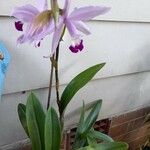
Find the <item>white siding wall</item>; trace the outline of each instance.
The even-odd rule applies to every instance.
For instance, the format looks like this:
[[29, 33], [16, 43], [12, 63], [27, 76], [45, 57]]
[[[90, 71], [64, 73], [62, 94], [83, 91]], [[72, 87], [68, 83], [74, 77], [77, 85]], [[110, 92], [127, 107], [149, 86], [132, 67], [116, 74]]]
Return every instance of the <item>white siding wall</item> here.
[[[60, 59], [60, 74], [61, 92], [67, 83], [78, 73], [82, 70], [96, 63], [105, 62], [107, 63], [104, 69], [96, 76], [94, 80], [87, 85], [83, 90], [77, 94], [67, 110], [67, 114], [69, 114], [81, 105], [83, 99], [87, 103], [96, 99], [102, 98], [104, 100], [100, 118], [111, 116], [129, 111], [150, 105], [150, 71], [150, 23], [149, 25], [150, 17], [150, 0], [145, 0], [87, 0], [86, 4], [104, 4], [113, 8], [106, 16], [96, 18], [95, 20], [88, 22], [88, 24], [93, 34], [84, 38], [86, 48], [84, 51], [78, 54], [72, 54], [68, 49], [69, 42], [70, 42], [68, 34], [65, 35], [64, 41], [68, 41], [66, 43], [62, 43]], [[17, 113], [17, 104], [20, 102], [26, 102], [27, 93], [22, 95], [21, 91], [30, 90], [35, 90], [44, 105], [45, 105], [47, 97], [47, 88], [49, 80], [49, 75], [50, 65], [48, 60], [42, 57], [49, 54], [51, 37], [46, 38], [42, 44], [41, 48], [37, 49], [28, 44], [16, 46], [16, 40], [19, 34], [15, 30], [13, 25], [14, 19], [9, 17], [8, 16], [14, 6], [22, 5], [23, 3], [27, 3], [28, 0], [17, 1], [17, 0], [6, 1], [1, 2], [0, 8], [0, 40], [4, 42], [9, 50], [12, 58], [7, 75], [4, 93], [0, 107], [0, 146], [10, 144], [25, 138], [25, 135], [18, 120]], [[73, 120], [70, 114], [66, 119], [66, 126], [69, 126], [77, 122], [77, 118], [78, 114], [74, 114], [75, 118]], [[85, 5], [85, 0], [76, 0], [73, 5]], [[53, 100], [55, 99], [54, 92], [53, 93]], [[51, 104], [55, 105], [54, 100]]]

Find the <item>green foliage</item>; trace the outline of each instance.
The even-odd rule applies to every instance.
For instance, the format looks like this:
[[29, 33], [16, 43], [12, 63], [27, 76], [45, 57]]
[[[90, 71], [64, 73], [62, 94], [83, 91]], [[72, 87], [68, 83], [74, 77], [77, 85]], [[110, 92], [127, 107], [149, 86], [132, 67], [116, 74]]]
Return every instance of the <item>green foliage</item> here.
[[[59, 150], [61, 142], [62, 134], [62, 130], [60, 122], [61, 118], [60, 117], [64, 112], [67, 106], [75, 94], [92, 79], [97, 72], [106, 64], [104, 62], [103, 64], [99, 64], [89, 68], [78, 75], [71, 81], [65, 89], [58, 105], [60, 113], [58, 117], [57, 113], [54, 108], [50, 107], [46, 113], [44, 112], [43, 108], [38, 99], [32, 92], [29, 96], [26, 105], [22, 104], [18, 104], [18, 113], [20, 121], [25, 131], [29, 137], [31, 141], [32, 146], [32, 150]], [[100, 109], [102, 105], [102, 100], [99, 100], [86, 105], [83, 102], [83, 105], [79, 122], [78, 127], [76, 132], [75, 141], [73, 145], [73, 150], [100, 150], [127, 150], [127, 144], [114, 142], [113, 139], [108, 136], [93, 129], [93, 126], [95, 123], [99, 114]], [[97, 141], [98, 140], [102, 141], [103, 143], [98, 144]], [[86, 111], [90, 111], [86, 117], [85, 113]]]
[[[41, 105], [39, 101], [36, 96], [32, 93], [31, 93], [28, 99], [26, 106], [22, 104], [18, 104], [18, 112], [20, 120], [26, 132], [29, 136], [32, 144], [32, 149], [35, 150], [58, 150], [60, 149], [61, 139], [61, 127], [59, 118], [54, 108], [49, 108], [45, 116], [45, 114]], [[110, 137], [97, 131], [94, 131], [93, 126], [97, 118], [102, 104], [102, 100], [99, 100], [94, 103], [87, 105], [89, 110], [90, 108], [91, 110], [87, 117], [85, 117], [85, 110], [87, 110], [87, 107], [83, 104], [82, 112], [81, 114], [79, 123], [76, 134], [75, 141], [73, 148], [75, 150], [79, 149], [80, 150], [100, 150], [98, 149], [105, 150], [127, 150], [127, 144], [114, 142]], [[105, 143], [97, 144], [97, 139], [108, 143]]]
[[63, 113], [65, 109], [75, 94], [84, 86], [90, 81], [101, 68], [104, 68], [102, 67], [106, 64], [104, 63], [100, 64], [99, 64], [91, 67], [82, 72], [78, 75], [68, 84], [63, 93], [61, 97], [60, 106], [61, 113]]
[[93, 136], [95, 139], [100, 140], [106, 142], [114, 142], [114, 140], [110, 137], [107, 135], [100, 132], [96, 131], [93, 129], [91, 130], [90, 130], [89, 134]]
[[[126, 145], [123, 143], [114, 143], [114, 140], [110, 137], [100, 132], [94, 130], [93, 125], [94, 125], [96, 121], [102, 104], [102, 100], [99, 100], [94, 103], [93, 102], [93, 106], [90, 106], [91, 110], [87, 117], [85, 119], [85, 107], [86, 107], [83, 102], [83, 106], [80, 118], [78, 125], [77, 131], [76, 132], [75, 141], [73, 145], [73, 150], [79, 149], [79, 148], [87, 146], [89, 147], [83, 148], [83, 150], [93, 149], [97, 148], [95, 149], [101, 148], [102, 150], [109, 149], [110, 147], [115, 149], [115, 148], [119, 150], [120, 147], [120, 150], [126, 150]], [[105, 144], [97, 145], [97, 140], [107, 143], [105, 146]], [[90, 146], [88, 146], [89, 144]]]
[[58, 150], [60, 149], [61, 139], [61, 130], [59, 118], [55, 110], [53, 109], [55, 108], [49, 108], [49, 109], [46, 115], [45, 128], [45, 150]]
[[26, 115], [26, 106], [25, 105], [20, 103], [18, 106], [18, 115], [21, 123], [25, 131], [29, 138], [28, 128], [27, 126]]
[[95, 123], [99, 114], [100, 109], [102, 104], [102, 100], [98, 100], [100, 101], [97, 101], [95, 105], [93, 107], [87, 118], [85, 119], [81, 133], [82, 135], [83, 133], [83, 135], [88, 133], [91, 129], [92, 127]]
[[39, 101], [36, 96], [32, 93], [31, 93], [27, 101], [26, 108], [26, 114], [28, 130], [30, 138], [32, 145], [32, 149], [35, 150], [43, 150], [44, 148], [44, 130], [45, 116], [45, 112], [44, 112], [42, 107]]
[[128, 149], [128, 145], [126, 143], [118, 142], [114, 142], [110, 143], [103, 143], [97, 144], [90, 146], [84, 147], [77, 150], [127, 150]]
[[27, 103], [26, 105], [22, 104], [19, 104], [18, 107], [18, 113], [20, 121], [22, 125], [25, 130], [31, 141], [32, 146], [32, 150], [59, 150], [61, 141], [61, 131], [59, 118], [54, 108], [49, 108], [45, 116], [45, 113], [42, 106], [36, 96], [32, 93], [31, 93], [28, 98]]
[[91, 108], [91, 110], [88, 116], [85, 119], [85, 107], [83, 104], [82, 112], [80, 118], [80, 119], [77, 130], [75, 138], [75, 141], [73, 145], [73, 149], [76, 149], [87, 145], [87, 142], [91, 136], [89, 136], [93, 134], [90, 134], [91, 130], [93, 127], [93, 126], [97, 119], [102, 103], [102, 100], [99, 100], [95, 102]]

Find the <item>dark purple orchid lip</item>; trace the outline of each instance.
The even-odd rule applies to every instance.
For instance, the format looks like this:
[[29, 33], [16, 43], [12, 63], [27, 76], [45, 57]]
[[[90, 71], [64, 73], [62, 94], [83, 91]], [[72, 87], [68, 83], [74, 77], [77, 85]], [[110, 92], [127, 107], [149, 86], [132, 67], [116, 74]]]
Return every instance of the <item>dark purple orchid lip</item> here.
[[15, 28], [19, 31], [23, 31], [23, 23], [21, 21], [17, 21], [16, 23], [15, 21]]
[[41, 43], [40, 41], [37, 45], [39, 48], [41, 44]]
[[81, 40], [80, 43], [74, 46], [71, 45], [69, 48], [71, 51], [71, 52], [75, 53], [79, 53], [78, 52], [83, 50], [84, 49], [83, 40]]

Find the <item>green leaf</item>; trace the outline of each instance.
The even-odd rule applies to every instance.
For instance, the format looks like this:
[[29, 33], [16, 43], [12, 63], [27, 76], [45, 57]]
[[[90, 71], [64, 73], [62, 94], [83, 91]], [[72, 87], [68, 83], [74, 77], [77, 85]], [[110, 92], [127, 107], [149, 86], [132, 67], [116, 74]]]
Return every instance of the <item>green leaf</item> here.
[[94, 129], [90, 131], [89, 134], [90, 134], [96, 139], [101, 140], [105, 142], [114, 142], [114, 140], [110, 137], [109, 136], [98, 131], [95, 131]]
[[88, 145], [87, 143], [87, 139], [82, 137], [79, 137], [75, 139], [77, 140], [73, 143], [72, 149], [75, 150], [79, 148], [84, 147]]
[[49, 109], [46, 115], [45, 128], [45, 150], [58, 150], [60, 149], [61, 139], [61, 130], [59, 118], [55, 110], [56, 109], [50, 108]]
[[26, 106], [25, 105], [20, 103], [18, 106], [18, 115], [21, 123], [25, 131], [29, 138], [28, 128], [27, 126], [26, 115]]
[[89, 114], [86, 119], [84, 123], [84, 126], [82, 130], [82, 134], [85, 134], [89, 132], [95, 123], [99, 114], [100, 109], [102, 104], [102, 100], [99, 100], [94, 106]]
[[126, 143], [120, 142], [113, 142], [111, 143], [105, 143], [97, 144], [93, 146], [88, 146], [83, 148], [77, 149], [80, 150], [127, 150], [128, 149], [128, 145]]
[[103, 64], [100, 64], [93, 66], [82, 72], [73, 79], [68, 85], [65, 89], [63, 93], [61, 98], [60, 105], [61, 113], [63, 113], [66, 107], [69, 103], [75, 94], [84, 86], [92, 79], [95, 75], [105, 64], [106, 63], [101, 63]]
[[83, 103], [82, 110], [78, 125], [76, 132], [75, 139], [74, 144], [73, 142], [72, 148], [73, 150], [82, 147], [80, 146], [85, 146], [85, 144], [87, 140], [84, 138], [82, 138], [80, 134], [83, 128], [84, 123], [85, 111], [85, 105], [83, 101]]
[[39, 101], [36, 96], [32, 93], [29, 96], [28, 101], [27, 99], [26, 110], [26, 114], [28, 130], [30, 138], [32, 145], [32, 149], [35, 150], [43, 150], [45, 149], [44, 144], [45, 146], [44, 139], [44, 130], [45, 118], [45, 114], [43, 109]]
[[[75, 140], [75, 142], [73, 144], [73, 149], [76, 149], [81, 147], [86, 146], [87, 140], [87, 138], [88, 134], [96, 120], [100, 110], [102, 104], [102, 100], [97, 100], [96, 102], [88, 104], [89, 105], [84, 106], [84, 103], [83, 105], [82, 112], [80, 118], [80, 119], [76, 133]], [[88, 108], [87, 110], [90, 109], [92, 109], [90, 113], [87, 117], [86, 120], [84, 120], [85, 116], [85, 109]], [[87, 106], [89, 107], [86, 107]]]
[[[76, 116], [80, 115], [81, 117], [81, 111], [83, 108], [83, 106], [82, 106], [78, 108], [73, 111], [72, 111], [64, 117], [69, 118], [70, 118], [75, 115], [78, 115]], [[84, 110], [85, 112], [89, 112], [97, 102], [99, 100], [94, 100], [96, 101], [93, 101], [89, 103], [84, 106]]]
[[77, 131], [75, 132], [80, 133], [81, 133], [81, 132], [83, 128], [84, 123], [85, 111], [85, 105], [83, 101], [83, 105], [81, 114], [80, 119], [78, 125]]
[[92, 135], [88, 134], [87, 136], [87, 140], [89, 145], [92, 146], [98, 143], [97, 142], [96, 140]]

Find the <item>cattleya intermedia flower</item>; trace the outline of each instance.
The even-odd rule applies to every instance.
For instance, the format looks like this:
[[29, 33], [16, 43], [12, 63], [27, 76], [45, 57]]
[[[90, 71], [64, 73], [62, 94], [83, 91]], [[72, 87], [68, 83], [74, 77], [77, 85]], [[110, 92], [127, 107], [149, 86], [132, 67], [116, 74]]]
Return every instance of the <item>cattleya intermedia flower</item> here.
[[36, 46], [40, 46], [40, 43], [43, 38], [49, 34], [53, 33], [52, 50], [51, 54], [54, 54], [61, 38], [64, 30], [65, 28], [68, 30], [72, 40], [72, 45], [68, 48], [74, 53], [76, 53], [80, 51], [84, 48], [83, 43], [81, 32], [86, 35], [90, 34], [89, 28], [88, 28], [84, 22], [88, 21], [97, 16], [100, 15], [104, 14], [110, 10], [110, 8], [109, 7], [97, 6], [90, 6], [78, 8], [74, 9], [73, 12], [69, 13], [70, 4], [71, 0], [65, 0], [65, 3], [63, 9], [60, 9], [58, 6], [57, 0], [51, 0], [52, 8], [50, 11], [48, 8], [47, 0], [36, 0], [38, 5], [34, 6], [28, 4], [24, 6], [15, 8], [12, 14], [12, 16], [13, 16], [19, 20], [15, 24], [16, 29], [23, 32], [23, 34], [18, 38], [17, 42], [21, 44], [22, 43], [28, 42], [32, 43], [33, 41]]

